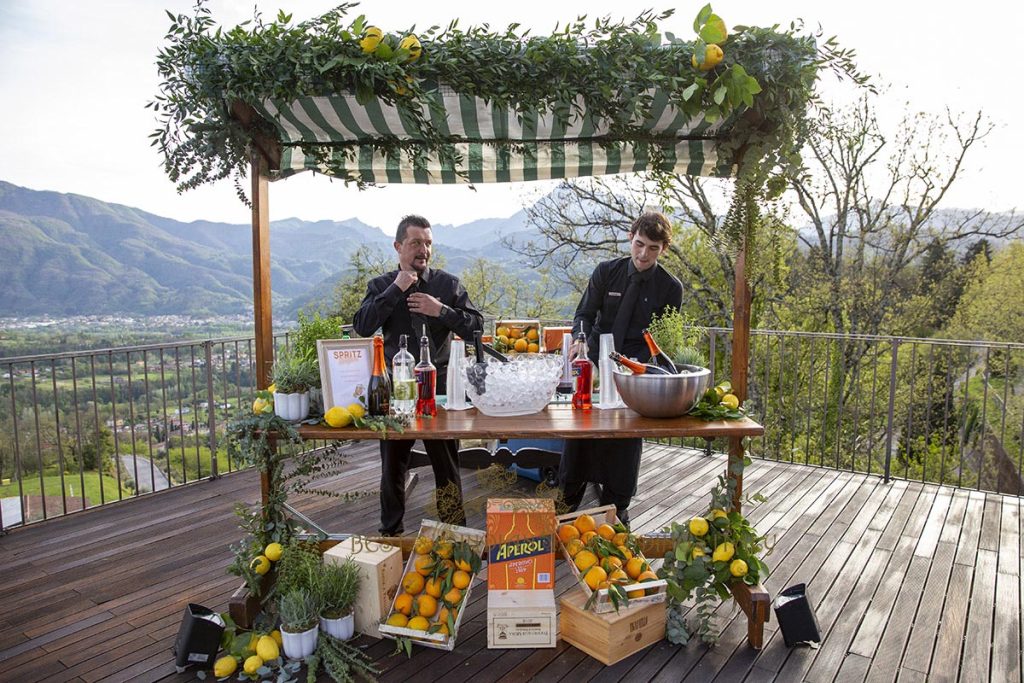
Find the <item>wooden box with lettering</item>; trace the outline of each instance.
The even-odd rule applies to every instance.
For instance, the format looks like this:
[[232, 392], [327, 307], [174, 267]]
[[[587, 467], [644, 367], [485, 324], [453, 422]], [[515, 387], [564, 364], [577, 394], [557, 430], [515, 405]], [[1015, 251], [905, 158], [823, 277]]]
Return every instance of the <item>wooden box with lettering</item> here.
[[607, 665], [611, 665], [665, 638], [667, 609], [664, 602], [645, 605], [641, 607], [615, 612], [599, 614], [583, 608], [588, 597], [578, 591], [568, 591], [560, 601], [560, 637], [566, 641]]
[[338, 543], [324, 553], [324, 563], [341, 564], [351, 557], [360, 568], [361, 584], [354, 612], [356, 631], [380, 639], [379, 627], [380, 621], [386, 617], [401, 582], [403, 569], [402, 552], [400, 548], [373, 542], [359, 536], [353, 536]]
[[487, 647], [491, 649], [536, 648], [554, 648], [557, 643], [557, 610], [552, 589], [538, 590], [489, 591], [487, 597]]

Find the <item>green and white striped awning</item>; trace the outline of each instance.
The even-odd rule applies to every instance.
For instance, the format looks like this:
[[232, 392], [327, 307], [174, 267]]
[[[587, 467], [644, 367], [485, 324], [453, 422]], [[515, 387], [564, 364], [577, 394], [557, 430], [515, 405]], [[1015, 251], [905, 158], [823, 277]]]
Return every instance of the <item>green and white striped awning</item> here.
[[253, 108], [275, 127], [281, 148], [280, 166], [271, 173], [276, 180], [308, 169], [348, 179], [377, 183], [474, 183], [511, 182], [658, 170], [694, 175], [727, 177], [735, 174], [735, 160], [722, 157], [721, 146], [732, 120], [709, 124], [701, 116], [690, 120], [669, 103], [664, 93], [652, 91], [652, 107], [644, 121], [638, 122], [636, 140], [613, 140], [606, 124], [587, 116], [582, 100], [575, 103], [570, 117], [562, 124], [551, 112], [519, 115], [509, 108], [443, 89], [435, 94], [435, 107], [426, 108], [425, 118], [451, 142], [457, 161], [422, 154], [414, 164], [410, 155], [388, 157], [373, 147], [373, 141], [382, 139], [417, 140], [416, 127], [402, 110], [376, 98], [364, 106], [352, 95], [306, 97], [286, 102], [266, 100]]

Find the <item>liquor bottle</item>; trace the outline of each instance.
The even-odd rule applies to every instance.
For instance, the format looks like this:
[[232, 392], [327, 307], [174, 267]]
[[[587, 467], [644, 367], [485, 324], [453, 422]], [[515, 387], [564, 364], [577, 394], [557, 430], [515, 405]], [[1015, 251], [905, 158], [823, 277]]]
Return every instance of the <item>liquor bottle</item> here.
[[578, 335], [576, 343], [574, 357], [572, 361], [572, 373], [574, 380], [574, 389], [572, 397], [572, 405], [574, 409], [590, 410], [592, 406], [593, 372], [593, 364], [588, 357], [588, 349], [584, 333], [581, 331]]
[[659, 366], [650, 364], [644, 364], [630, 359], [615, 351], [608, 354], [610, 358], [622, 367], [629, 370], [634, 374], [668, 375], [672, 374], [667, 370]]
[[643, 329], [642, 334], [651, 354], [650, 363], [663, 368], [671, 374], [678, 374], [678, 370], [673, 362], [660, 348], [648, 329]]
[[373, 359], [372, 372], [367, 392], [367, 406], [370, 416], [386, 416], [390, 414], [391, 386], [386, 367], [386, 361], [384, 353], [384, 342], [382, 336], [376, 335], [373, 339]]
[[416, 417], [431, 417], [436, 416], [436, 368], [431, 362], [428, 337], [426, 333], [426, 327], [424, 324], [423, 333], [420, 342], [420, 358], [414, 369], [415, 378], [417, 389], [417, 397], [415, 411]]
[[574, 385], [572, 374], [572, 365], [571, 365], [575, 343], [571, 333], [564, 333], [562, 340], [562, 348], [561, 352], [563, 363], [563, 370], [562, 375], [556, 389], [557, 393], [567, 395], [573, 393]]
[[415, 359], [408, 350], [408, 335], [400, 335], [399, 351], [393, 357], [392, 372], [392, 377], [394, 392], [394, 400], [391, 406], [396, 415], [412, 415], [415, 410], [417, 388], [414, 373]]

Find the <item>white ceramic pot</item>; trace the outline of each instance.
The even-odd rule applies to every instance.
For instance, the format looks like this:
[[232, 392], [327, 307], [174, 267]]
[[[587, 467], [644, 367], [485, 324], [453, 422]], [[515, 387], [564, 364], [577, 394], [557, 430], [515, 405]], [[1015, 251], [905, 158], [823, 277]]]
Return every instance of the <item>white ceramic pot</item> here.
[[309, 413], [309, 391], [301, 393], [284, 394], [276, 392], [273, 394], [275, 414], [283, 419], [290, 421], [297, 421], [305, 419]]
[[303, 659], [312, 655], [316, 647], [320, 626], [316, 625], [306, 631], [294, 634], [281, 628], [282, 643], [285, 656], [291, 659]]
[[347, 616], [335, 619], [331, 619], [320, 617], [320, 628], [328, 635], [336, 639], [344, 641], [351, 639], [354, 633], [354, 613]]

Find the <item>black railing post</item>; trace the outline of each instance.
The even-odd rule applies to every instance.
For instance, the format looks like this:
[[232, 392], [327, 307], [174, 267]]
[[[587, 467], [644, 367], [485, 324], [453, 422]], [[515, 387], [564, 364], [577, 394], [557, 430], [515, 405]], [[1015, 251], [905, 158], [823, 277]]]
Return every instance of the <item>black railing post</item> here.
[[884, 482], [889, 484], [890, 476], [893, 435], [894, 414], [897, 372], [898, 349], [900, 342], [899, 338], [894, 338], [891, 343], [891, 355], [887, 417], [885, 452], [884, 471]]
[[211, 464], [210, 479], [218, 478], [217, 446], [216, 431], [216, 405], [214, 391], [212, 341], [208, 339], [204, 344], [208, 406], [208, 438], [211, 457]]

